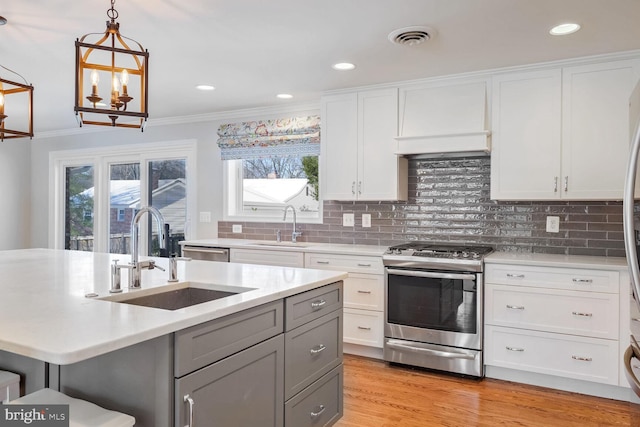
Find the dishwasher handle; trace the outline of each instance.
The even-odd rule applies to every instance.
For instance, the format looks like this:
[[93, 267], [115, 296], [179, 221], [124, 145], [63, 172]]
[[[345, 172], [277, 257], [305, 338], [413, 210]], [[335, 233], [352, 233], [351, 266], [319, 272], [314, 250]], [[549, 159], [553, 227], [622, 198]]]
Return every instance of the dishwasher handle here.
[[227, 248], [207, 247], [193, 246], [189, 246], [185, 245], [182, 250], [183, 256], [196, 260], [216, 261], [221, 262], [229, 262], [230, 258], [229, 254], [230, 250]]

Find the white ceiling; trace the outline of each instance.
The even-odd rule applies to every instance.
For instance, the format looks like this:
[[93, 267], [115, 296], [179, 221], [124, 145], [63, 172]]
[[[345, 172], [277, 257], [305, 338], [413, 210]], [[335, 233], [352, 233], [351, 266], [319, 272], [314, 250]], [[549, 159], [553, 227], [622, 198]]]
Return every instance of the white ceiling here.
[[[242, 0], [116, 0], [121, 35], [137, 40], [149, 51], [149, 119], [196, 115], [255, 107], [318, 102], [321, 91], [436, 76], [596, 54], [640, 49], [640, 0]], [[104, 32], [110, 0], [5, 0], [0, 5], [0, 15], [8, 19], [8, 24], [0, 27], [0, 64], [18, 72], [34, 85], [34, 121], [35, 133], [77, 128], [74, 111], [74, 41], [85, 34]], [[428, 25], [437, 31], [436, 38], [414, 47], [394, 45], [386, 39], [391, 30], [414, 25]], [[562, 38], [547, 33], [553, 25], [573, 20], [583, 26], [579, 32]], [[355, 71], [337, 72], [330, 65], [341, 60], [357, 64]], [[217, 89], [208, 93], [193, 88], [203, 83], [214, 85]], [[285, 92], [295, 96], [290, 100], [277, 100], [274, 95]], [[18, 80], [0, 68], [0, 77]]]

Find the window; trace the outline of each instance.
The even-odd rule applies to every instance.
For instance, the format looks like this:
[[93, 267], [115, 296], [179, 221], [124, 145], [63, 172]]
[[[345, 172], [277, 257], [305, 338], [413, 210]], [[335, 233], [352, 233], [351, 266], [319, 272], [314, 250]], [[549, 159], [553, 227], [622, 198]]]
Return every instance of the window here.
[[[146, 144], [93, 149], [55, 152], [51, 154], [51, 173], [54, 190], [50, 230], [53, 230], [50, 247], [116, 253], [129, 253], [131, 221], [140, 206], [154, 206], [160, 211], [169, 227], [170, 239], [170, 249], [177, 252], [177, 241], [183, 240], [190, 224], [189, 214], [195, 211], [195, 140], [170, 143]], [[141, 254], [158, 255], [160, 250], [156, 222], [145, 216], [140, 221], [140, 241]]]
[[281, 220], [285, 206], [292, 205], [298, 213], [298, 220], [309, 222], [319, 222], [321, 218], [321, 204], [319, 198], [318, 177], [318, 156], [287, 156], [255, 159], [235, 160], [225, 160], [227, 171], [227, 218], [236, 218], [246, 220]]

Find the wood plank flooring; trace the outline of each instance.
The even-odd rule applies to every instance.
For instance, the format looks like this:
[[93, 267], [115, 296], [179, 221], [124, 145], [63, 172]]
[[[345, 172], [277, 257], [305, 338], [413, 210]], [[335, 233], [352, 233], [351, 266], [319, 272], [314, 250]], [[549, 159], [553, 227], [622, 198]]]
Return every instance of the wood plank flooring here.
[[506, 426], [551, 427], [630, 426], [629, 403], [491, 379], [475, 380], [388, 365], [380, 361], [349, 355], [344, 356], [344, 417], [334, 426], [339, 427], [417, 427]]

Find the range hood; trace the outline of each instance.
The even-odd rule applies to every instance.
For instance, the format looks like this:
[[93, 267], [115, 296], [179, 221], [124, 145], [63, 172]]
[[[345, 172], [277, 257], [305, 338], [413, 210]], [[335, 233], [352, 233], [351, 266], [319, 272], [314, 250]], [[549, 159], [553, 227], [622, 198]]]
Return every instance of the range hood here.
[[395, 138], [398, 144], [397, 155], [405, 157], [416, 158], [462, 157], [479, 156], [489, 156], [491, 151], [490, 140], [490, 131], [480, 131], [476, 132], [465, 132], [434, 135], [418, 136], [399, 136]]
[[489, 156], [491, 149], [490, 140], [491, 132], [487, 128], [486, 104], [487, 100], [487, 81], [482, 79], [453, 84], [442, 83], [433, 85], [400, 88], [399, 134], [395, 139], [397, 143], [396, 155], [404, 157], [425, 158], [479, 156]]

